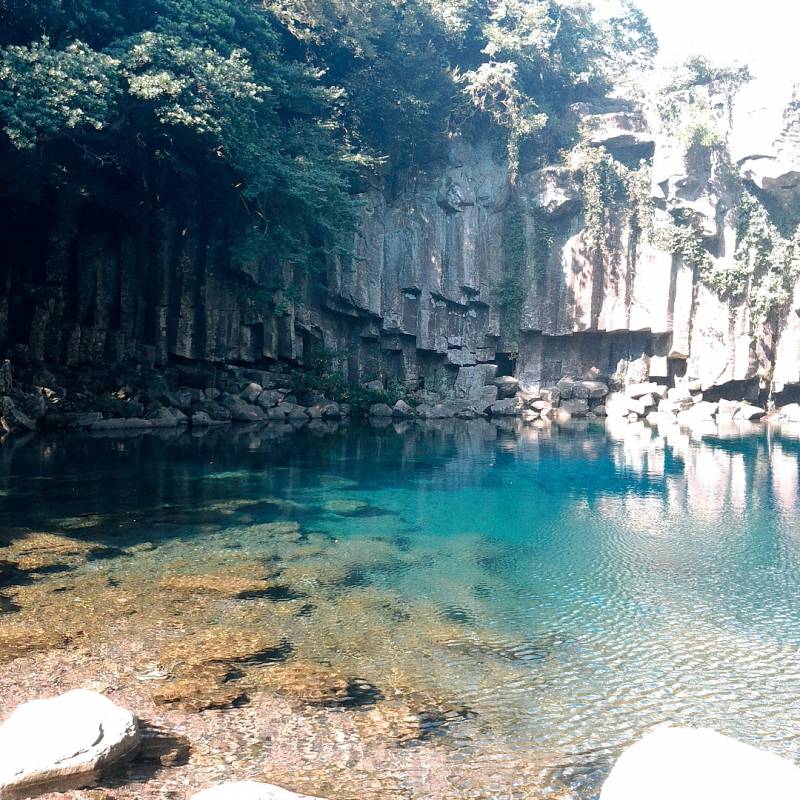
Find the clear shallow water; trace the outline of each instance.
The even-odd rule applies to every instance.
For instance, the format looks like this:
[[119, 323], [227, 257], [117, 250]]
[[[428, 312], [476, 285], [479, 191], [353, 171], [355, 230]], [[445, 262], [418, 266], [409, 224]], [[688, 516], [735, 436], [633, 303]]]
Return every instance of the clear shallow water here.
[[[528, 764], [543, 796], [594, 798], [610, 765], [623, 747], [658, 722], [708, 726], [798, 760], [800, 744], [800, 528], [798, 524], [798, 465], [800, 441], [756, 426], [698, 438], [673, 431], [665, 436], [643, 425], [503, 429], [482, 421], [402, 427], [305, 430], [280, 439], [267, 432], [213, 431], [206, 436], [41, 439], [2, 451], [0, 519], [7, 541], [30, 530], [53, 531], [123, 549], [148, 541], [154, 547], [90, 563], [78, 574], [113, 575], [113, 585], [147, 585], [167, 575], [270, 573], [287, 603], [245, 597], [214, 608], [213, 613], [279, 627], [295, 656], [335, 667], [374, 686], [378, 705], [397, 695], [421, 695], [437, 709], [419, 746], [438, 747], [464, 766], [464, 787], [454, 785], [452, 797], [479, 797], [505, 764]], [[276, 534], [275, 522], [298, 523]], [[502, 785], [485, 796], [506, 796]]]

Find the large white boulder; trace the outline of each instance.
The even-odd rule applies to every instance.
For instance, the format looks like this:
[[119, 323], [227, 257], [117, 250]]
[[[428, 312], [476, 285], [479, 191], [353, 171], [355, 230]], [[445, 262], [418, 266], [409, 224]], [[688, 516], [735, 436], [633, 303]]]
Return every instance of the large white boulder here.
[[264, 783], [249, 781], [222, 784], [202, 791], [195, 795], [191, 800], [321, 800], [310, 796], [297, 794], [277, 786]]
[[647, 408], [642, 402], [623, 393], [612, 393], [606, 397], [605, 402], [606, 412], [609, 417], [618, 417], [627, 416], [632, 413], [642, 416], [646, 415]]
[[36, 700], [20, 705], [0, 727], [0, 800], [34, 797], [49, 791], [64, 791], [93, 785], [104, 769], [133, 755], [139, 747], [140, 735], [134, 715], [102, 695], [88, 690], [75, 690], [53, 698]]
[[800, 797], [800, 768], [787, 760], [707, 729], [664, 727], [655, 730], [627, 749], [616, 763], [602, 789], [601, 800], [796, 800]]

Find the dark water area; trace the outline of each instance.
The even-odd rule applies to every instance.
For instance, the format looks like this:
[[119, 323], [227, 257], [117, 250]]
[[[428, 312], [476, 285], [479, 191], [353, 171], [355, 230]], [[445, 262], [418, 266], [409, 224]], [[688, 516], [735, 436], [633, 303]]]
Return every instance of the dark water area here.
[[[351, 682], [337, 704], [343, 714], [370, 715], [401, 696], [416, 712], [414, 748], [436, 748], [462, 776], [450, 783], [450, 797], [596, 797], [608, 769], [623, 748], [660, 722], [708, 727], [797, 760], [800, 743], [800, 554], [798, 487], [800, 441], [790, 431], [754, 426], [700, 432], [595, 424], [536, 427], [445, 421], [423, 425], [308, 427], [295, 432], [242, 428], [110, 438], [82, 436], [39, 437], [0, 449], [0, 626], [35, 617], [46, 628], [48, 616], [61, 617], [54, 596], [92, 586], [133, 595], [142, 636], [158, 636], [157, 604], [162, 611], [174, 591], [224, 577], [239, 581], [216, 606], [187, 606], [195, 626], [253, 624], [274, 630], [280, 645], [242, 659], [242, 670], [267, 670], [301, 660], [341, 671]], [[19, 557], [20, 544], [43, 532], [85, 544], [82, 556], [31, 564]], [[528, 769], [529, 787], [503, 793], [501, 762]], [[110, 638], [113, 625], [97, 608], [87, 626]]]

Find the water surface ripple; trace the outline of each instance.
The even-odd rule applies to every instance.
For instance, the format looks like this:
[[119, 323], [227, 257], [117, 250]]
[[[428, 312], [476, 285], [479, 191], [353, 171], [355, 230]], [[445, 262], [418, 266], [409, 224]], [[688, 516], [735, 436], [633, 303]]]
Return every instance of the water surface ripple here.
[[[518, 428], [481, 422], [310, 430], [279, 438], [257, 430], [122, 438], [42, 438], [0, 452], [2, 546], [35, 531], [50, 531], [113, 549], [70, 570], [75, 580], [103, 577], [111, 587], [160, 587], [167, 578], [221, 574], [271, 582], [269, 590], [245, 589], [198, 613], [197, 626], [243, 617], [280, 632], [284, 658], [334, 669], [361, 681], [341, 713], [362, 715], [403, 698], [408, 707], [421, 708], [419, 735], [397, 747], [438, 748], [452, 766], [446, 796], [594, 798], [614, 758], [644, 731], [661, 722], [709, 727], [797, 760], [800, 756], [800, 534], [798, 527], [798, 439], [756, 426], [699, 439], [673, 430], [662, 434], [643, 425]], [[25, 592], [65, 577], [34, 569], [32, 584], [18, 586], [8, 572], [0, 623], [25, 614]], [[426, 778], [402, 776], [404, 797], [422, 797]], [[158, 621], [140, 608], [142, 630], [157, 631]], [[48, 614], [44, 595], [34, 595], [40, 618]], [[243, 668], [273, 670], [266, 657]]]

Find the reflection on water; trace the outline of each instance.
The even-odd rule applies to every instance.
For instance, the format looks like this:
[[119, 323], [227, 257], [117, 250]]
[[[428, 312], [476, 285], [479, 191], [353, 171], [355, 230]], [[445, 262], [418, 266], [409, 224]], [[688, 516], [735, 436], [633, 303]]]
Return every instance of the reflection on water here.
[[396, 749], [377, 782], [359, 755], [337, 779], [321, 745], [311, 744], [277, 775], [305, 790], [334, 797], [594, 797], [611, 762], [625, 745], [659, 722], [706, 725], [796, 759], [800, 737], [800, 537], [797, 530], [799, 440], [789, 433], [752, 425], [704, 431], [658, 430], [639, 424], [538, 427], [440, 421], [375, 428], [232, 429], [113, 438], [37, 438], [0, 452], [0, 663], [61, 647], [66, 661], [85, 651], [87, 641], [131, 648], [131, 671], [152, 679], [147, 691], [167, 709], [230, 708], [278, 695], [321, 724], [347, 724], [347, 736]]

